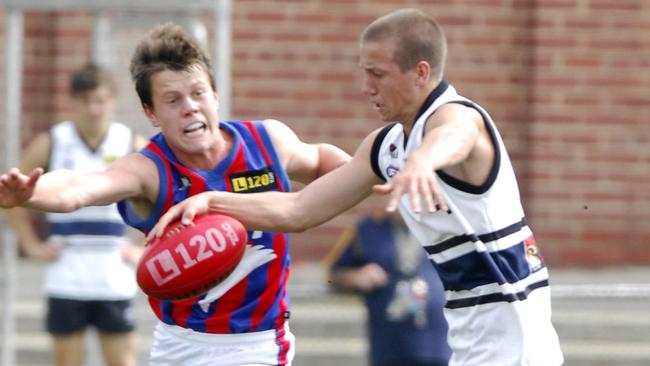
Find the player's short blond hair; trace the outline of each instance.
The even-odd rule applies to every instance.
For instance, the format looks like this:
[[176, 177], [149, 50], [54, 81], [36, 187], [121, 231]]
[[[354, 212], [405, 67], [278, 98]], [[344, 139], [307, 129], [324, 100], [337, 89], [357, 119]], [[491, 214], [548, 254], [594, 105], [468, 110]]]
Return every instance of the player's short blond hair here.
[[419, 10], [409, 8], [398, 10], [381, 17], [372, 22], [361, 34], [361, 43], [368, 42], [377, 42], [391, 40], [395, 41], [395, 50], [393, 59], [403, 72], [411, 68], [421, 61], [427, 61], [432, 69], [432, 75], [438, 79], [442, 78], [447, 55], [447, 42], [441, 27], [433, 17]]

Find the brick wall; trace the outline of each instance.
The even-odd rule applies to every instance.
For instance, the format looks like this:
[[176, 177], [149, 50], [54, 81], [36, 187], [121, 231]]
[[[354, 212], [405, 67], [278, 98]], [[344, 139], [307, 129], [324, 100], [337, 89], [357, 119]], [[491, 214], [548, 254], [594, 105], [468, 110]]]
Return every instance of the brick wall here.
[[647, 246], [650, 242], [650, 230], [647, 223], [650, 218], [650, 147], [648, 143], [650, 138], [650, 78], [647, 71], [650, 64], [650, 3], [646, 1], [615, 0], [541, 2], [535, 14], [535, 50], [532, 99], [533, 123], [530, 130], [529, 212], [554, 261], [561, 263], [601, 264], [650, 262]]
[[[642, 0], [440, 0], [418, 1], [375, 0], [248, 0], [235, 2], [233, 17], [233, 118], [277, 118], [288, 124], [306, 141], [331, 141], [351, 153], [363, 137], [381, 124], [360, 93], [357, 63], [357, 37], [361, 30], [376, 17], [400, 7], [411, 6], [430, 12], [442, 23], [449, 40], [450, 51], [446, 75], [461, 93], [485, 106], [496, 121], [507, 144], [518, 175], [527, 216], [551, 265], [649, 264], [650, 256], [644, 246], [650, 243], [650, 189], [650, 129], [646, 121], [650, 114], [650, 3]], [[64, 89], [69, 72], [89, 56], [92, 15], [67, 12], [63, 14], [30, 14], [26, 21], [23, 134], [24, 140], [66, 114]], [[364, 213], [381, 207], [381, 200], [376, 199], [303, 234], [293, 235], [293, 249], [295, 259], [321, 259], [342, 229]], [[126, 74], [129, 54], [120, 55], [113, 68]], [[128, 118], [142, 121], [141, 115]]]

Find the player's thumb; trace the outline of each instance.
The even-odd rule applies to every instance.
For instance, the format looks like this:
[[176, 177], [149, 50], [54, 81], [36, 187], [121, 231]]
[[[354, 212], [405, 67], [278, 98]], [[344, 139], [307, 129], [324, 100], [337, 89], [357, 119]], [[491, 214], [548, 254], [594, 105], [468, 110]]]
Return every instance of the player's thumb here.
[[388, 183], [373, 185], [373, 191], [378, 194], [382, 194], [383, 195], [391, 193], [393, 190], [393, 186], [391, 183], [387, 182]]
[[184, 211], [181, 217], [181, 223], [186, 226], [191, 224], [193, 222], [194, 218], [196, 215], [196, 210], [192, 208], [189, 208]]

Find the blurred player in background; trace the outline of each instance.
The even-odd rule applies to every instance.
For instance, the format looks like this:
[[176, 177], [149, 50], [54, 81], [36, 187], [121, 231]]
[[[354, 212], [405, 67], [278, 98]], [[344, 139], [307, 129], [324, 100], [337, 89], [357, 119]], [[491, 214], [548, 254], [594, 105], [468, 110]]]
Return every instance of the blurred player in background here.
[[369, 340], [369, 366], [447, 366], [451, 352], [446, 340], [448, 328], [443, 313], [445, 300], [442, 285], [438, 276], [421, 247], [397, 214], [375, 214], [363, 218], [355, 226], [344, 231], [325, 261], [328, 271], [329, 282], [337, 289], [357, 291], [362, 296], [368, 313], [367, 322], [367, 333]]
[[[115, 205], [84, 208], [71, 213], [47, 213], [45, 217], [50, 232], [46, 241], [42, 241], [28, 212], [21, 207], [9, 211], [10, 222], [17, 233], [21, 249], [27, 256], [49, 262], [45, 274], [45, 292], [47, 296], [47, 331], [52, 335], [54, 356], [53, 364], [59, 366], [82, 366], [84, 357], [84, 331], [89, 325], [97, 328], [106, 366], [126, 366], [135, 365], [137, 345], [134, 329], [134, 313], [132, 302], [137, 290], [133, 268], [142, 250], [142, 243], [133, 243], [126, 235], [126, 226], [122, 221]], [[126, 126], [111, 120], [115, 99], [116, 87], [109, 71], [92, 64], [87, 64], [73, 73], [70, 84], [71, 109], [74, 119], [57, 123], [49, 131], [39, 134], [26, 148], [20, 164], [21, 171], [31, 171], [38, 167], [48, 170], [65, 169], [81, 173], [103, 171], [116, 159], [124, 156], [144, 146], [146, 140], [136, 135]]]
[[453, 352], [450, 361], [451, 366], [503, 366], [507, 365], [556, 366], [564, 362], [558, 339], [552, 323], [548, 274], [523, 211], [516, 179], [506, 149], [494, 123], [486, 111], [476, 103], [461, 96], [443, 77], [446, 58], [446, 39], [438, 23], [430, 16], [416, 9], [402, 9], [379, 18], [370, 24], [361, 35], [359, 64], [362, 71], [362, 91], [387, 125], [372, 132], [364, 139], [350, 162], [295, 193], [270, 193], [235, 195], [224, 192], [211, 192], [195, 196], [170, 209], [150, 235], [158, 235], [169, 222], [179, 217], [188, 225], [195, 214], [209, 211], [233, 216], [250, 228], [273, 230], [301, 231], [324, 222], [358, 203], [375, 191], [390, 196], [386, 209], [392, 212], [398, 208], [407, 225], [436, 267], [446, 291], [445, 315], [449, 328], [448, 342]]
[[[78, 174], [68, 171], [54, 171], [44, 176], [39, 168], [26, 176], [15, 168], [0, 177], [0, 207], [21, 205], [47, 211], [70, 211], [85, 206], [117, 202], [124, 221], [144, 232], [148, 232], [168, 208], [186, 198], [207, 190], [223, 190], [241, 193], [291, 190], [291, 180], [307, 183], [347, 162], [350, 156], [334, 146], [326, 144], [308, 144], [300, 140], [284, 123], [275, 120], [243, 121], [218, 121], [218, 96], [210, 62], [204, 51], [178, 26], [167, 24], [152, 29], [138, 45], [131, 62], [130, 71], [145, 114], [153, 125], [161, 130], [141, 152], [116, 160], [106, 172], [91, 174]], [[150, 298], [152, 309], [160, 321], [155, 331], [150, 360], [151, 366], [256, 365], [289, 365], [294, 355], [294, 338], [288, 327], [290, 312], [286, 284], [291, 270], [287, 235], [274, 230], [249, 232], [250, 244], [240, 264], [232, 274], [243, 278], [218, 299], [211, 293], [180, 301], [162, 301]], [[251, 249], [259, 246], [264, 248], [258, 251]]]

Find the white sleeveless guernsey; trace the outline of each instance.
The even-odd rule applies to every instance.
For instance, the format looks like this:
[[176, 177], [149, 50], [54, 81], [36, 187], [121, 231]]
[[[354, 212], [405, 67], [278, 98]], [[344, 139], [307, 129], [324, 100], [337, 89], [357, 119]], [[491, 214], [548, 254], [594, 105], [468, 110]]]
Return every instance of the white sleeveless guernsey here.
[[395, 123], [385, 127], [374, 142], [371, 161], [375, 173], [381, 178], [388, 181], [402, 168], [407, 157], [421, 145], [426, 121], [442, 105], [448, 103], [460, 103], [476, 109], [482, 115], [496, 149], [494, 165], [486, 182], [480, 186], [475, 186], [454, 178], [441, 171], [437, 171], [437, 181], [452, 212], [414, 213], [411, 209], [406, 195], [401, 198], [399, 209], [406, 223], [428, 254], [429, 258], [436, 268], [445, 287], [447, 302], [444, 312], [449, 325], [448, 341], [453, 353], [449, 366], [555, 366], [564, 363], [557, 335], [551, 323], [551, 307], [548, 274], [525, 218], [513, 169], [502, 140], [493, 122], [485, 110], [471, 101], [457, 94], [454, 88], [444, 80], [428, 98], [407, 141], [401, 124]]
[[[137, 288], [134, 271], [122, 258], [121, 249], [125, 242], [125, 226], [114, 204], [106, 206], [96, 206], [86, 207], [70, 213], [45, 213], [50, 229], [50, 240], [62, 245], [61, 257], [49, 265], [45, 273], [45, 292], [51, 297], [82, 300], [118, 300], [129, 299], [135, 296]], [[54, 126], [50, 131], [52, 144], [48, 170], [67, 169], [82, 173], [104, 171], [112, 161], [133, 151], [133, 135], [130, 129], [124, 125], [116, 123], [111, 125], [103, 141], [96, 150], [92, 151], [80, 136], [73, 122], [65, 121]]]

